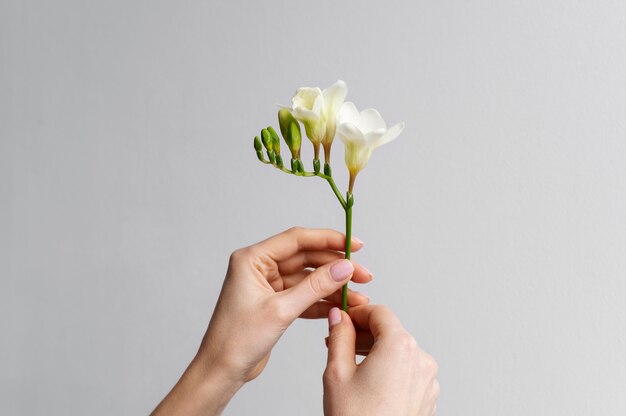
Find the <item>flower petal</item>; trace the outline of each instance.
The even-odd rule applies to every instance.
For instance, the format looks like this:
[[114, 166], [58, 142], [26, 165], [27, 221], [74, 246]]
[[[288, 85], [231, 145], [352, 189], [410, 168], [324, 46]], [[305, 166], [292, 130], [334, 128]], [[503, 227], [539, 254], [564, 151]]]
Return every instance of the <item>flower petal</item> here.
[[344, 81], [338, 80], [336, 83], [325, 89], [322, 92], [326, 106], [326, 113], [327, 117], [335, 117], [337, 113], [340, 109], [347, 95], [347, 86]]
[[378, 146], [378, 142], [386, 135], [387, 131], [385, 128], [380, 128], [368, 132], [364, 134], [364, 139], [368, 146], [374, 148]]
[[362, 133], [354, 124], [347, 122], [337, 125], [337, 134], [344, 143], [358, 143], [364, 146], [365, 142], [364, 137]]
[[323, 94], [319, 88], [302, 87], [297, 90], [296, 93], [292, 99], [292, 108], [295, 109], [299, 107], [303, 107], [309, 110], [313, 110], [316, 100]]
[[402, 122], [395, 125], [388, 129], [386, 133], [375, 143], [375, 147], [378, 147], [390, 142], [399, 136], [406, 124]]
[[378, 111], [372, 108], [363, 110], [359, 113], [360, 120], [357, 126], [365, 133], [375, 130], [380, 129], [386, 129], [386, 124]]
[[341, 124], [345, 122], [350, 123], [354, 125], [358, 124], [360, 116], [358, 110], [355, 105], [351, 102], [344, 102], [339, 111], [337, 117], [337, 124]]
[[297, 107], [292, 110], [293, 116], [298, 120], [304, 123], [314, 123], [318, 122], [320, 118], [320, 114], [305, 108], [306, 107]]

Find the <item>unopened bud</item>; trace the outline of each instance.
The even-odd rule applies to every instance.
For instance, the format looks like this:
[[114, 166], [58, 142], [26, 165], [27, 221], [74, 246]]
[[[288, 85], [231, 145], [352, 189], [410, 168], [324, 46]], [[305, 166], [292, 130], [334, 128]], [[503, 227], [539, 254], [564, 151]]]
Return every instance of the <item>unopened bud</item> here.
[[276, 154], [276, 165], [281, 168], [283, 167], [283, 160], [280, 154]]
[[332, 170], [330, 164], [326, 163], [324, 165], [324, 174], [329, 177], [332, 176]]
[[320, 160], [318, 159], [314, 159], [313, 162], [314, 171], [316, 174], [320, 172]]
[[263, 146], [259, 137], [260, 136], [255, 136], [254, 141], [254, 147], [257, 152], [262, 151], [263, 147]]
[[296, 120], [288, 109], [283, 108], [279, 110], [278, 115], [280, 129], [284, 139], [294, 159], [300, 159], [301, 137], [301, 133], [300, 126], [297, 120]]
[[278, 135], [274, 129], [270, 126], [268, 126], [266, 130], [268, 131], [271, 137], [273, 144], [273, 148], [277, 155], [280, 155], [280, 139]]
[[273, 151], [273, 141], [270, 134], [267, 130], [268, 129], [262, 129], [261, 134], [262, 142], [267, 151]]

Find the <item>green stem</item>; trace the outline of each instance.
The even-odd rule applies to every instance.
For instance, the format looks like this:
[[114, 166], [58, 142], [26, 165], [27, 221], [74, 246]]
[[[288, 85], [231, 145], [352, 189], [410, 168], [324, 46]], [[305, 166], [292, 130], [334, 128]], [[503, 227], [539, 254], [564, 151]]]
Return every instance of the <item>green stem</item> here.
[[[348, 201], [345, 207], [346, 229], [345, 258], [349, 260], [351, 257], [351, 246], [352, 224], [352, 212], [353, 200], [352, 196], [348, 191], [346, 201]], [[342, 288], [342, 309], [347, 312], [348, 306], [348, 284], [346, 283]]]
[[327, 180], [332, 189], [340, 203], [344, 209], [345, 210], [347, 209], [347, 205], [336, 185], [332, 177], [319, 173], [318, 172], [318, 176], [323, 178]]
[[[307, 177], [314, 177], [316, 176], [321, 178], [327, 180], [330, 186], [341, 205], [344, 210], [347, 209], [347, 205], [339, 190], [336, 185], [332, 176], [327, 175], [320, 172], [317, 173], [313, 172], [295, 172], [290, 170], [285, 167], [279, 167], [275, 165], [274, 166], [278, 169], [286, 173], [298, 176]], [[262, 163], [272, 165], [273, 165], [270, 161], [261, 160]]]

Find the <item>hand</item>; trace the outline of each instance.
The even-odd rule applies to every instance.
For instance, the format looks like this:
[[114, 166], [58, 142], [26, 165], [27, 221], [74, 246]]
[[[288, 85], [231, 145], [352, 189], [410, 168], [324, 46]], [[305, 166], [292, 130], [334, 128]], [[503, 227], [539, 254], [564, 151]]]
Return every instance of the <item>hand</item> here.
[[[383, 306], [366, 305], [352, 308], [346, 313], [336, 308], [332, 309], [329, 314], [328, 362], [324, 375], [324, 414], [330, 416], [337, 415], [344, 416], [359, 415], [430, 416], [435, 415], [440, 388], [437, 379], [437, 364], [432, 357], [419, 348], [414, 338], [405, 330], [391, 310]], [[367, 356], [358, 366], [355, 362], [356, 353]]]
[[[179, 382], [153, 414], [219, 414], [242, 384], [257, 377], [266, 365], [272, 348], [289, 325], [298, 317], [311, 318], [325, 318], [332, 307], [341, 304], [341, 286], [351, 280], [357, 283], [366, 283], [372, 279], [371, 273], [356, 263], [344, 259], [345, 236], [337, 231], [315, 229], [293, 228], [257, 244], [235, 251], [231, 256], [227, 273], [217, 304], [198, 353]], [[370, 299], [356, 292], [349, 292], [348, 303], [352, 306], [367, 304]], [[354, 237], [351, 250], [356, 251], [362, 248], [363, 243]]]

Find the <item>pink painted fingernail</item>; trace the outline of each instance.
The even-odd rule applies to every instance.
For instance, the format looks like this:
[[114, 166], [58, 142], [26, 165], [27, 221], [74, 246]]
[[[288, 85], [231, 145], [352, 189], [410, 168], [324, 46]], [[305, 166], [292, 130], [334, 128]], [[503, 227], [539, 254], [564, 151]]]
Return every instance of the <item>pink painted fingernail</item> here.
[[365, 243], [360, 239], [356, 237], [352, 237], [353, 240], [358, 243], [362, 245], [363, 247]]
[[340, 308], [334, 307], [330, 310], [328, 317], [329, 326], [331, 327], [341, 322], [341, 313], [339, 309]]
[[331, 266], [330, 271], [331, 276], [336, 282], [340, 282], [351, 276], [355, 268], [349, 260], [343, 260]]

